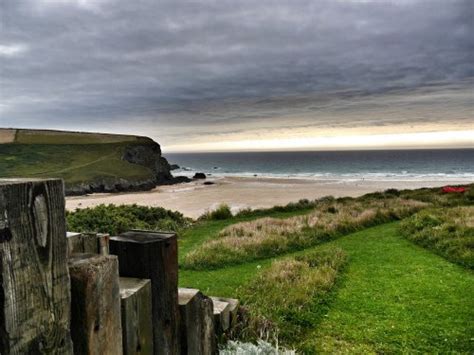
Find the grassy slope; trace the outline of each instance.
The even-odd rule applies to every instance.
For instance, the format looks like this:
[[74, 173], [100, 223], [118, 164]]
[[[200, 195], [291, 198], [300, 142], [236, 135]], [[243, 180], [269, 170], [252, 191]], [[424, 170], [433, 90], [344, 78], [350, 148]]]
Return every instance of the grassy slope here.
[[409, 240], [421, 246], [429, 249], [453, 262], [455, 262], [469, 268], [474, 269], [474, 206], [464, 206], [461, 207], [430, 209], [422, 211], [411, 217], [404, 220], [400, 226], [400, 233]]
[[15, 143], [24, 144], [98, 144], [117, 143], [147, 141], [145, 137], [126, 135], [108, 134], [81, 132], [64, 131], [44, 130], [39, 130], [17, 129], [15, 136]]
[[326, 319], [315, 333], [315, 344], [320, 351], [331, 352], [335, 350], [351, 352], [400, 352], [400, 348], [408, 352], [445, 353], [451, 351], [472, 351], [474, 347], [473, 335], [474, 299], [468, 296], [474, 294], [474, 274], [431, 253], [402, 238], [398, 233], [396, 223], [366, 230], [338, 240], [334, 244], [344, 249], [349, 255], [350, 261], [344, 282], [333, 303]]
[[[468, 352], [474, 348], [472, 339], [474, 332], [469, 320], [474, 319], [474, 302], [467, 296], [474, 293], [474, 278], [473, 273], [453, 264], [411, 243], [399, 236], [396, 222], [372, 228], [347, 236], [326, 244], [342, 247], [349, 255], [349, 266], [343, 282], [326, 318], [316, 332], [308, 337], [307, 353], [316, 349], [327, 352], [339, 351], [358, 352], [400, 352], [400, 348], [407, 351], [440, 352], [451, 350]], [[271, 264], [269, 259], [211, 271], [180, 271], [180, 286], [195, 287], [209, 294], [236, 297], [240, 286], [252, 279], [257, 271]], [[187, 250], [201, 243], [207, 234], [206, 225], [192, 232], [188, 232], [187, 236], [190, 240], [181, 242]], [[224, 226], [226, 221], [219, 227], [213, 226], [214, 233]], [[306, 253], [312, 249], [293, 254]]]
[[125, 144], [119, 143], [109, 143], [107, 144], [73, 144], [69, 145], [63, 144], [0, 144], [0, 178], [11, 177], [59, 177], [65, 179], [66, 183], [71, 184], [98, 179], [121, 177], [132, 180], [152, 178], [152, 173], [149, 169], [135, 164], [131, 164], [121, 159], [122, 154]]

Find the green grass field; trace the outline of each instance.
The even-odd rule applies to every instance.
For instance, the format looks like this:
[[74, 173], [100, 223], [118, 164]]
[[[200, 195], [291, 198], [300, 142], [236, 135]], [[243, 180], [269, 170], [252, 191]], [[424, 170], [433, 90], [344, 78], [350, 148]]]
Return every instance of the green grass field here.
[[[255, 340], [263, 334], [279, 335], [280, 344], [304, 354], [323, 353], [377, 354], [384, 353], [434, 353], [473, 354], [474, 348], [474, 274], [468, 262], [472, 255], [473, 184], [467, 194], [444, 194], [438, 189], [405, 190], [371, 194], [355, 199], [346, 198], [303, 201], [265, 210], [245, 211], [232, 217], [222, 206], [219, 213], [211, 213], [196, 221], [180, 221], [181, 217], [162, 211], [153, 211], [145, 208], [104, 206], [88, 211], [87, 216], [69, 213], [68, 222], [74, 222], [82, 230], [95, 229], [122, 223], [123, 228], [162, 228], [160, 223], [169, 219], [179, 234], [179, 283], [181, 287], [199, 288], [206, 295], [239, 298], [248, 311], [233, 335], [244, 341]], [[273, 225], [287, 225], [289, 220], [313, 217], [317, 209], [337, 217], [338, 221], [317, 216], [323, 225], [346, 222], [346, 228], [328, 238], [296, 248], [281, 249], [279, 253], [269, 253], [258, 259], [237, 260], [198, 269], [185, 268], [186, 256], [218, 237], [223, 232], [255, 224], [250, 221], [262, 218]], [[424, 201], [419, 212], [410, 217], [402, 219], [406, 214], [390, 214], [393, 218], [380, 218], [373, 224], [360, 224], [354, 229], [348, 216], [357, 216], [359, 212], [349, 207], [360, 202], [365, 216], [372, 216], [376, 211], [369, 212], [374, 202], [394, 209], [399, 201], [397, 196]], [[260, 238], [259, 234], [269, 230], [251, 228], [249, 236], [246, 232], [235, 237]], [[303, 231], [290, 225], [285, 234], [289, 238]], [[345, 205], [348, 213], [336, 214], [344, 208], [327, 205], [332, 202]], [[386, 220], [403, 220], [387, 223]]]
[[96, 182], [113, 184], [118, 179], [123, 179], [129, 182], [142, 182], [154, 178], [151, 169], [122, 160], [124, 149], [131, 144], [150, 144], [152, 141], [144, 137], [71, 132], [31, 130], [0, 130], [0, 134], [12, 136], [15, 131], [14, 140], [0, 145], [0, 178], [25, 177], [55, 177], [64, 179], [67, 186], [73, 186], [83, 183], [91, 183]]
[[152, 178], [153, 174], [150, 169], [139, 165], [129, 163], [120, 159], [125, 145], [119, 143], [109, 144], [75, 144], [71, 145], [41, 144], [0, 144], [0, 178], [23, 177], [52, 177], [63, 178], [67, 184], [73, 185], [78, 183], [94, 181], [98, 179], [114, 179], [120, 177], [131, 181]]
[[[293, 340], [289, 345], [295, 346], [304, 353], [471, 353], [474, 349], [474, 300], [470, 295], [474, 294], [474, 274], [470, 271], [452, 263], [408, 241], [399, 234], [398, 223], [390, 223], [351, 234], [322, 245], [282, 256], [277, 259], [304, 254], [322, 248], [339, 247], [347, 253], [349, 261], [347, 268], [335, 291], [323, 317], [316, 317], [311, 331], [302, 338]], [[266, 259], [221, 269], [205, 271], [180, 270], [180, 286], [200, 288], [206, 294], [233, 297], [239, 297], [247, 285], [263, 270], [269, 267], [273, 259]], [[187, 253], [233, 221], [205, 222], [186, 232], [180, 241], [180, 260]]]

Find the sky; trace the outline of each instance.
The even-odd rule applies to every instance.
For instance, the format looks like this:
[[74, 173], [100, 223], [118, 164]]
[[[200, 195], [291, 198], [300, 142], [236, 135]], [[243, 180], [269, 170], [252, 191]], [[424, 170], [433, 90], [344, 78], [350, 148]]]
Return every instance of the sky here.
[[146, 135], [158, 141], [165, 152], [190, 151], [424, 148], [439, 147], [474, 147], [474, 0], [293, 0], [289, 1], [249, 0], [184, 1], [128, 0], [0, 0], [0, 127], [39, 128], [92, 131]]

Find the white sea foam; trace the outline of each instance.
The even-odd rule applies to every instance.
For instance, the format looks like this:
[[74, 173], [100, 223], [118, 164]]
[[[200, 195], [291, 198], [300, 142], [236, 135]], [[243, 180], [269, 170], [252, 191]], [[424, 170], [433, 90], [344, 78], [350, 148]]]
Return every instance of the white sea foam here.
[[[280, 173], [230, 172], [212, 172], [207, 176], [216, 178], [227, 177], [267, 178], [284, 179], [324, 180], [333, 181], [353, 182], [366, 180], [369, 181], [434, 181], [438, 180], [447, 181], [457, 181], [474, 182], [474, 173], [419, 173], [419, 174], [404, 172], [397, 173], [395, 172], [386, 172], [350, 173], [300, 173], [296, 174]], [[195, 171], [184, 171], [176, 170], [173, 174], [191, 177], [194, 175]]]

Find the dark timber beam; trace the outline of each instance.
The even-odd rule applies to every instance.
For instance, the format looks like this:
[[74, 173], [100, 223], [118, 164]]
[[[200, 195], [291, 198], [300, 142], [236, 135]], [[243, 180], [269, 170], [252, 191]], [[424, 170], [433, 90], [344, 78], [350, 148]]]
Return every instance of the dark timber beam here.
[[119, 260], [120, 276], [140, 278], [151, 280], [154, 348], [154, 354], [177, 354], [179, 349], [178, 342], [178, 273], [177, 250], [177, 238], [175, 233], [162, 233], [142, 231], [130, 231], [114, 237], [110, 237], [110, 253], [118, 256]]

